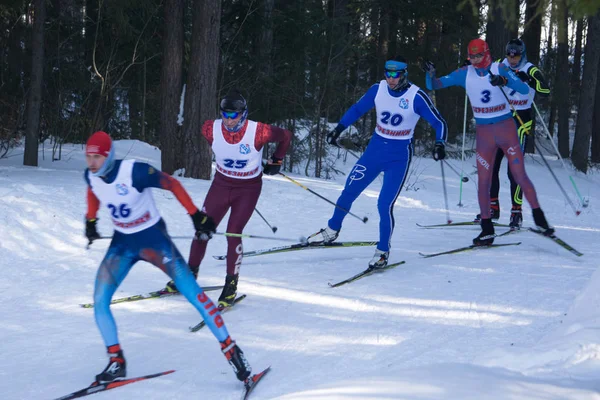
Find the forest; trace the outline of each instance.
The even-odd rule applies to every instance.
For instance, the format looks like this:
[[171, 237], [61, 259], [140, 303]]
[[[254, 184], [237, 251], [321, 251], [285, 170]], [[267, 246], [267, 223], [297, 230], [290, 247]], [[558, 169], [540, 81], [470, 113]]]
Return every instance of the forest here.
[[[410, 81], [425, 89], [425, 76], [420, 67], [423, 60], [433, 60], [441, 77], [464, 64], [467, 42], [480, 36], [488, 41], [493, 59], [504, 59], [506, 42], [516, 37], [524, 39], [528, 60], [539, 67], [551, 87], [551, 96], [535, 99], [540, 113], [526, 151], [535, 152], [534, 138], [554, 137], [559, 155], [583, 172], [600, 166], [600, 1], [579, 0], [432, 0], [428, 1], [394, 0], [3, 0], [0, 6], [0, 158], [8, 155], [11, 148], [23, 145], [23, 165], [37, 166], [40, 146], [51, 146], [53, 160], [61, 160], [63, 143], [84, 143], [91, 133], [102, 129], [116, 139], [137, 139], [161, 148], [162, 169], [170, 174], [179, 171], [186, 177], [211, 179], [211, 148], [199, 133], [204, 120], [218, 118], [218, 100], [231, 89], [238, 89], [249, 102], [249, 118], [287, 128], [295, 135], [283, 168], [325, 179], [336, 169], [327, 162], [325, 135], [351, 105], [357, 101], [371, 85], [382, 80], [385, 60], [400, 54], [408, 60]], [[464, 89], [455, 87], [435, 93], [435, 103], [448, 123], [450, 149], [460, 153], [463, 130], [472, 135], [475, 127]], [[360, 147], [367, 144], [376, 122], [369, 112], [355, 124], [350, 137]], [[426, 154], [434, 143], [428, 124], [421, 122], [415, 137], [417, 154]], [[465, 105], [469, 116], [464, 127]]]

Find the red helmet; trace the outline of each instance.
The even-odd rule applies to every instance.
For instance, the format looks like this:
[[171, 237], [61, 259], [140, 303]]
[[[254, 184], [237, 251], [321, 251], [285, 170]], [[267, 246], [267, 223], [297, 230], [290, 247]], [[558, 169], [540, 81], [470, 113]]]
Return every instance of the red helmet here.
[[[486, 68], [490, 65], [492, 61], [491, 56], [488, 45], [484, 40], [480, 39], [475, 39], [470, 41], [468, 45], [468, 53], [471, 60], [472, 65], [477, 68]], [[483, 54], [483, 56], [478, 63], [473, 62], [472, 57], [473, 55], [477, 55], [479, 54]]]

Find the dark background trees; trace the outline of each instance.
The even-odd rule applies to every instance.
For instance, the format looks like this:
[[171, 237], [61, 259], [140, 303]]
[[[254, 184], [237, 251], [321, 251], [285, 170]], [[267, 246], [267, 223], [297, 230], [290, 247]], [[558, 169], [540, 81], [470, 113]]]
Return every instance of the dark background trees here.
[[[94, 130], [106, 130], [115, 138], [139, 139], [162, 148], [162, 168], [169, 173], [184, 168], [186, 177], [210, 178], [210, 149], [198, 133], [204, 120], [217, 117], [218, 99], [232, 88], [239, 88], [250, 104], [250, 118], [286, 127], [296, 133], [286, 167], [318, 176], [327, 176], [334, 170], [325, 157], [324, 135], [341, 116], [372, 84], [381, 80], [384, 60], [400, 54], [409, 60], [409, 79], [424, 88], [424, 76], [418, 65], [423, 58], [434, 60], [441, 76], [460, 66], [466, 57], [466, 44], [475, 37], [486, 36], [495, 59], [503, 57], [505, 42], [519, 34], [524, 39], [529, 60], [539, 65], [554, 89], [550, 98], [536, 101], [552, 135], [556, 134], [559, 151], [582, 171], [600, 160], [599, 119], [594, 111], [600, 109], [598, 69], [597, 30], [593, 29], [598, 8], [593, 2], [557, 0], [471, 0], [467, 1], [435, 0], [426, 3], [402, 0], [224, 0], [220, 1], [192, 0], [5, 0], [0, 5], [0, 156], [17, 143], [26, 143], [25, 164], [36, 165], [39, 141], [53, 144], [53, 159], [60, 159], [62, 142], [83, 143]], [[458, 87], [436, 93], [436, 103], [450, 126], [450, 142], [461, 143], [465, 93]], [[353, 140], [366, 144], [374, 126], [373, 113], [367, 113], [349, 132]], [[420, 124], [415, 138], [421, 151], [432, 143], [427, 124]], [[545, 135], [538, 122], [537, 132]]]

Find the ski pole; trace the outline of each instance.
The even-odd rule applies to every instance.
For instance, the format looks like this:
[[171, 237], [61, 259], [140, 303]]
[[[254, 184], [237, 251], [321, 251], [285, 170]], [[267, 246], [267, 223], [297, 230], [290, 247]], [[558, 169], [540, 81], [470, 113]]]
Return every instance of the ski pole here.
[[463, 124], [463, 132], [462, 143], [461, 166], [461, 179], [459, 193], [459, 201], [458, 206], [461, 207], [463, 206], [462, 201], [463, 176], [465, 156], [465, 152], [464, 150], [466, 133], [467, 115], [467, 104], [468, 98], [466, 90], [465, 91], [464, 113]]
[[[534, 145], [536, 150], [541, 157], [544, 163], [550, 172], [555, 181], [571, 207], [577, 216], [580, 215], [581, 211], [576, 209], [576, 208], [556, 176], [545, 157], [542, 153], [536, 141], [534, 139]], [[513, 115], [515, 115], [520, 124], [525, 130], [526, 134], [530, 134], [529, 128], [525, 126], [523, 121], [512, 104], [510, 102], [507, 95], [501, 87], [500, 90], [503, 94], [512, 111]], [[490, 75], [493, 76], [493, 75], [490, 71]]]
[[[552, 144], [554, 148], [556, 153], [560, 160], [564, 169], [567, 170], [567, 168], [563, 158], [562, 157], [546, 125], [544, 120], [535, 103], [536, 102], [531, 102], [540, 120], [548, 138]], [[569, 174], [569, 178], [583, 208], [585, 208], [588, 206], [588, 202], [582, 197], [578, 189], [573, 177]]]
[[271, 226], [264, 216], [263, 216], [257, 208], [255, 208], [256, 213], [258, 214], [269, 227], [272, 231], [273, 233], [277, 233], [276, 232], [278, 228], [275, 226]]
[[333, 202], [321, 195], [307, 187], [303, 185], [297, 181], [280, 172], [278, 174], [282, 176], [292, 182], [311, 193], [333, 205], [337, 208], [360, 220], [364, 223], [368, 222], [368, 217], [362, 217], [362, 218], [347, 210], [339, 206]]
[[448, 199], [447, 194], [445, 177], [444, 168], [444, 163], [442, 162], [440, 163], [441, 169], [442, 180], [444, 196], [445, 203], [446, 219], [448, 224], [452, 224], [452, 220], [450, 219], [448, 203]]
[[468, 182], [469, 180], [470, 179], [466, 176], [463, 176], [463, 174], [458, 172], [451, 164], [444, 159], [445, 160], [442, 160], [453, 172], [461, 178], [461, 182]]
[[[275, 237], [262, 236], [247, 234], [243, 234], [224, 232], [215, 232], [216, 235], [220, 235], [228, 237], [250, 238], [257, 239], [262, 239], [286, 241], [290, 242], [307, 244], [307, 238], [302, 236], [298, 239]], [[177, 237], [172, 237], [175, 238]]]

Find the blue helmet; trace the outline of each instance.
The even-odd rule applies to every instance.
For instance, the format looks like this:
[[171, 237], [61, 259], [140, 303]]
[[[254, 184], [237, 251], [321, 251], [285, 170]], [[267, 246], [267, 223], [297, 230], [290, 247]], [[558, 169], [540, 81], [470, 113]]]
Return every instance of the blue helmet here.
[[523, 67], [527, 63], [526, 48], [525, 43], [520, 39], [512, 39], [507, 43], [506, 48], [506, 56], [515, 56], [520, 55], [521, 57], [518, 63], [514, 66], [510, 65], [510, 69], [519, 69]]

